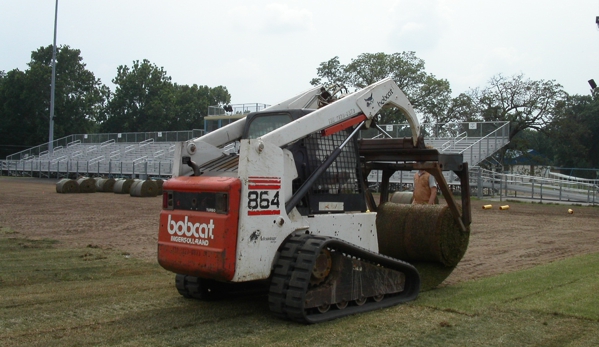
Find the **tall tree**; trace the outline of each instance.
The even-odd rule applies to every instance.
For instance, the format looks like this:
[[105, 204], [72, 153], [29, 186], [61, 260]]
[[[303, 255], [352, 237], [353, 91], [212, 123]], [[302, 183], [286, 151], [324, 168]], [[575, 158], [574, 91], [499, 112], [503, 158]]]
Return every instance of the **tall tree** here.
[[108, 132], [128, 132], [170, 130], [188, 130], [196, 128], [203, 128], [203, 117], [207, 115], [208, 106], [222, 104], [230, 102], [230, 95], [225, 87], [221, 86], [213, 88], [206, 86], [173, 84], [166, 71], [147, 60], [133, 62], [132, 67], [124, 66], [118, 66], [117, 75], [113, 81], [117, 87], [108, 104], [106, 118], [102, 120], [101, 130]]
[[[451, 89], [448, 81], [444, 79], [439, 79], [425, 71], [425, 61], [416, 56], [414, 52], [393, 53], [395, 54], [375, 53], [365, 53], [352, 60], [349, 65], [341, 65], [337, 56], [326, 62], [321, 63], [317, 70], [317, 77], [311, 80], [311, 85], [328, 84], [340, 84], [350, 88], [363, 88], [384, 78], [391, 77], [398, 85], [406, 95], [415, 109], [422, 117], [425, 122], [437, 121], [443, 117], [450, 102]], [[383, 111], [378, 122], [383, 123], [397, 123], [404, 120], [398, 111]]]
[[556, 111], [556, 107], [567, 95], [561, 85], [552, 80], [532, 80], [525, 78], [523, 74], [507, 77], [500, 74], [490, 78], [488, 85], [483, 89], [475, 89], [470, 91], [470, 96], [477, 103], [478, 113], [478, 119], [485, 121], [510, 121], [510, 140], [523, 129], [531, 129], [540, 130], [552, 122]]
[[[29, 146], [47, 142], [49, 122], [52, 46], [44, 46], [31, 53], [31, 60], [28, 64], [28, 69], [22, 72], [17, 69], [8, 72], [2, 79], [4, 81], [0, 87], [0, 106], [2, 121], [0, 125], [0, 131], [8, 137], [2, 136], [2, 142], [8, 141], [15, 145]], [[109, 91], [93, 73], [86, 69], [80, 50], [65, 45], [57, 48], [55, 104], [55, 139], [74, 133], [88, 133], [93, 129], [96, 119], [100, 116]]]
[[172, 107], [174, 98], [172, 81], [163, 68], [155, 65], [144, 59], [142, 62], [134, 61], [132, 68], [122, 65], [117, 68], [117, 75], [112, 81], [116, 86], [115, 91], [107, 105], [107, 118], [102, 120], [101, 131], [112, 132], [130, 132], [164, 130], [168, 130], [169, 124], [173, 121], [169, 118], [174, 114]]
[[27, 90], [27, 75], [22, 71], [15, 69], [0, 76], [0, 158], [4, 158], [9, 155], [31, 147], [40, 143], [40, 135], [38, 132], [38, 123], [34, 116], [35, 115], [34, 104], [29, 101]]
[[203, 121], [205, 116], [207, 116], [209, 106], [220, 105], [230, 103], [230, 95], [225, 87], [221, 86], [213, 88], [206, 86], [199, 86], [195, 84], [191, 86], [185, 85], [179, 85], [175, 84], [175, 102], [176, 116], [172, 128], [174, 130], [204, 129]]
[[[556, 113], [556, 107], [563, 101], [567, 94], [558, 83], [552, 80], [530, 80], [522, 74], [507, 77], [500, 74], [492, 77], [484, 88], [472, 89], [453, 100], [447, 114], [448, 119], [455, 117], [456, 121], [510, 121], [509, 145], [495, 155], [497, 161], [502, 162], [508, 149], [526, 150], [525, 146], [530, 146], [533, 139], [539, 143], [544, 135], [537, 134], [533, 131], [543, 131], [552, 121]], [[519, 136], [524, 130], [535, 130]]]
[[[570, 96], [557, 106], [557, 114], [552, 124], [548, 127], [550, 136], [552, 138], [555, 151], [555, 163], [557, 166], [574, 168], [599, 168], [599, 93], [592, 96], [588, 96], [574, 95]], [[591, 178], [596, 178], [596, 174], [592, 173]]]

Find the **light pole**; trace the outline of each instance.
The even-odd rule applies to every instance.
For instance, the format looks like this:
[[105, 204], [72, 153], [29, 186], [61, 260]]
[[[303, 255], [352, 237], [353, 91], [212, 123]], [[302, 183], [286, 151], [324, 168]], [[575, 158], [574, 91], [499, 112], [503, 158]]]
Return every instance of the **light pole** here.
[[56, 64], [56, 46], [57, 24], [58, 0], [56, 0], [55, 11], [54, 34], [53, 46], [52, 65], [51, 89], [50, 108], [49, 136], [48, 151], [51, 156], [53, 152], [54, 124], [54, 115], [55, 93], [55, 86]]

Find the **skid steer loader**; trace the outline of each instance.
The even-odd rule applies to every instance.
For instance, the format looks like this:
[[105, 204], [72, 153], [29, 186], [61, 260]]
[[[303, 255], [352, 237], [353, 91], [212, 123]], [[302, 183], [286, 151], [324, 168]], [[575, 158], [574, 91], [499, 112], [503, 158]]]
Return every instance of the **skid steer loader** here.
[[[175, 150], [173, 177], [165, 182], [158, 241], [158, 261], [162, 267], [175, 273], [175, 285], [180, 294], [189, 298], [205, 299], [248, 288], [267, 286], [270, 309], [279, 316], [303, 323], [314, 323], [406, 302], [416, 298], [421, 288], [421, 277], [417, 268], [408, 262], [381, 252], [381, 231], [377, 229], [377, 209], [389, 200], [389, 178], [395, 171], [425, 169], [435, 176], [451, 213], [451, 220], [461, 232], [467, 232], [470, 221], [470, 205], [468, 195], [468, 169], [460, 155], [443, 155], [432, 149], [427, 149], [419, 132], [418, 120], [407, 98], [392, 79], [385, 79], [356, 92], [337, 98], [335, 94], [320, 86], [198, 138], [180, 143]], [[357, 139], [358, 130], [376, 126], [375, 117], [383, 107], [396, 107], [404, 113], [410, 125], [412, 136], [407, 138]], [[460, 177], [463, 194], [461, 208], [454, 200], [441, 170], [452, 170]], [[369, 189], [366, 178], [371, 170], [382, 170], [383, 178], [379, 205]]]

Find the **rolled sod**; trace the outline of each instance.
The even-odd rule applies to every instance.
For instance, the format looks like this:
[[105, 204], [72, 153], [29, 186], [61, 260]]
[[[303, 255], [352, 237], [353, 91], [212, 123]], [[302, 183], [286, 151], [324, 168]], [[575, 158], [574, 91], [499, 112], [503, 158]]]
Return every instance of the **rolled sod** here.
[[95, 178], [96, 191], [99, 192], [113, 192], [114, 185], [115, 183], [115, 179], [111, 178]]
[[161, 179], [155, 179], [154, 181], [156, 184], [158, 189], [157, 194], [158, 195], [162, 195], [163, 191], [163, 189], [162, 189], [164, 181]]
[[418, 271], [421, 279], [421, 284], [420, 291], [426, 291], [431, 290], [435, 288], [441, 284], [445, 279], [447, 279], [456, 267], [457, 266], [450, 266], [448, 267], [436, 262], [429, 262], [414, 261], [410, 262]]
[[56, 192], [65, 194], [66, 193], [79, 193], [79, 186], [75, 180], [69, 179], [63, 179], [56, 183]]
[[470, 231], [461, 231], [454, 219], [448, 207], [444, 205], [411, 205], [391, 203], [385, 203], [379, 206], [376, 220], [379, 248], [380, 253], [385, 255], [412, 263], [420, 271], [423, 287], [433, 288], [447, 278], [466, 252]]
[[77, 180], [77, 183], [79, 187], [79, 192], [82, 193], [94, 193], [96, 192], [96, 188], [95, 181], [93, 178], [82, 177]]
[[133, 179], [117, 179], [113, 187], [113, 192], [116, 194], [128, 194], [130, 193], [130, 189], [134, 181]]
[[154, 197], [158, 195], [158, 188], [156, 184], [153, 180], [149, 179], [147, 180], [135, 180], [131, 187], [130, 192], [130, 196], [137, 197]]
[[390, 199], [391, 202], [399, 204], [411, 204], [413, 200], [413, 193], [411, 192], [394, 192]]

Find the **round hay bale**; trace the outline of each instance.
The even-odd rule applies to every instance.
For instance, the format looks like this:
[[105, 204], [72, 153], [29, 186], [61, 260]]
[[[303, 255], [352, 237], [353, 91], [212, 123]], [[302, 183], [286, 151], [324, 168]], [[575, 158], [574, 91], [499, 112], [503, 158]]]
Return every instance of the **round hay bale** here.
[[130, 192], [130, 196], [139, 197], [153, 197], [157, 196], [158, 188], [155, 182], [150, 179], [146, 180], [136, 180], [131, 187]]
[[162, 195], [163, 193], [163, 189], [162, 189], [164, 181], [161, 179], [155, 179], [154, 181], [156, 184], [158, 189], [157, 194], [158, 195]]
[[84, 177], [77, 179], [77, 183], [79, 188], [79, 192], [82, 193], [94, 193], [96, 192], [96, 188], [95, 181], [93, 178]]
[[113, 192], [114, 185], [115, 183], [115, 179], [111, 178], [97, 178], [95, 179], [96, 191], [99, 192]]
[[117, 180], [116, 180], [114, 185], [113, 188], [113, 192], [117, 194], [128, 194], [130, 193], [130, 189], [135, 180], [131, 179], [119, 179]]
[[391, 202], [399, 204], [411, 204], [413, 200], [413, 194], [414, 193], [405, 191], [403, 192], [397, 192], [393, 193], [390, 199], [390, 203]]
[[446, 278], [460, 261], [467, 249], [470, 231], [461, 231], [458, 224], [454, 220], [448, 207], [439, 205], [413, 205], [390, 203], [383, 203], [378, 209], [376, 222], [379, 248], [380, 253], [412, 263], [420, 270], [416, 264], [421, 264], [420, 267], [426, 272], [421, 274], [424, 283], [428, 285], [438, 285]]
[[79, 193], [79, 186], [75, 180], [69, 179], [63, 179], [56, 183], [56, 192], [65, 194], [66, 193]]

